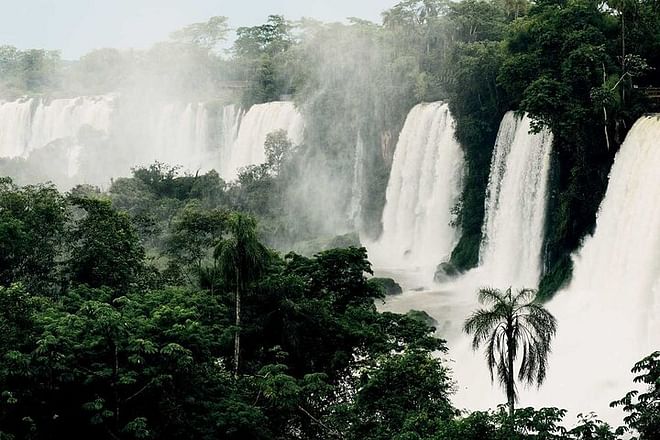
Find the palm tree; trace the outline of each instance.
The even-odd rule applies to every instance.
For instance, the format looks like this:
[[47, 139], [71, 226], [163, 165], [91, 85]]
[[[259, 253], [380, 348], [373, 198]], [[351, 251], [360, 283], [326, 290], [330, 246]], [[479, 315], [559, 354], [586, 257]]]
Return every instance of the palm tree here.
[[521, 358], [518, 374], [518, 380], [531, 384], [536, 383], [539, 387], [546, 377], [547, 357], [551, 349], [551, 340], [556, 333], [557, 326], [555, 317], [539, 303], [534, 301], [536, 294], [535, 290], [523, 289], [514, 294], [510, 288], [505, 291], [489, 288], [483, 288], [478, 292], [479, 303], [490, 306], [490, 308], [474, 311], [464, 324], [464, 331], [469, 334], [473, 334], [472, 349], [477, 350], [482, 343], [486, 344], [486, 358], [492, 381], [494, 378], [493, 370], [496, 369], [499, 382], [505, 388], [510, 416], [513, 420], [515, 402], [517, 398], [514, 370], [514, 364], [520, 354]]
[[256, 230], [256, 221], [251, 216], [240, 213], [232, 213], [229, 217], [227, 222], [230, 235], [221, 241], [215, 250], [214, 256], [218, 260], [220, 272], [228, 285], [234, 285], [235, 291], [235, 320], [234, 349], [234, 374], [238, 375], [239, 370], [240, 348], [241, 298], [245, 293], [246, 287], [262, 273], [268, 254], [267, 250], [258, 240]]

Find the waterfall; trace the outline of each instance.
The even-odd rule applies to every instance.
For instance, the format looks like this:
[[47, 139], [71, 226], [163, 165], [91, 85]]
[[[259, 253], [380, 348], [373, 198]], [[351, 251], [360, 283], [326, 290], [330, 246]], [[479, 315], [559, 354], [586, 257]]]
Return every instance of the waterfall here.
[[[534, 399], [566, 406], [576, 411], [591, 409], [607, 419], [620, 423], [621, 409], [607, 409], [608, 403], [621, 397], [633, 387], [630, 371], [634, 363], [660, 347], [660, 149], [658, 143], [660, 136], [660, 116], [640, 118], [632, 128], [616, 157], [611, 172], [607, 191], [598, 213], [595, 233], [585, 239], [582, 249], [574, 257], [573, 279], [566, 290], [559, 293], [547, 306], [558, 319], [558, 334], [553, 346], [548, 381]], [[603, 405], [594, 409], [594, 404]]]
[[32, 99], [25, 99], [23, 100], [8, 102], [0, 102], [0, 157], [6, 157], [10, 158], [23, 156], [27, 150], [30, 139], [32, 114], [31, 110], [33, 101]]
[[541, 265], [547, 195], [547, 184], [549, 172], [552, 135], [547, 129], [538, 134], [530, 134], [530, 119], [526, 116], [519, 118], [512, 112], [507, 112], [501, 123], [492, 157], [491, 168], [485, 203], [485, 216], [480, 254], [480, 261], [482, 276], [487, 284], [497, 287], [506, 287], [511, 285], [520, 287], [537, 288], [541, 273]]
[[243, 115], [243, 111], [234, 105], [227, 105], [223, 107], [220, 124], [221, 130], [220, 143], [221, 143], [218, 163], [220, 171], [225, 163], [227, 164], [231, 156], [231, 148], [235, 142]]
[[[111, 177], [128, 174], [131, 167], [151, 164], [156, 161], [181, 166], [186, 172], [207, 171], [215, 167], [227, 180], [236, 177], [239, 167], [265, 162], [264, 143], [268, 134], [283, 128], [294, 144], [302, 142], [303, 119], [291, 102], [274, 102], [255, 105], [245, 114], [234, 105], [224, 105], [215, 121], [211, 121], [205, 102], [142, 102], [131, 97], [122, 98], [115, 95], [48, 100], [41, 98], [25, 98], [10, 102], [0, 102], [0, 158], [28, 158], [32, 152], [58, 140], [66, 140], [66, 150], [48, 153], [67, 156], [67, 177], [93, 179], [97, 184]], [[106, 146], [85, 145], [85, 139], [78, 134], [83, 127], [90, 127], [101, 132], [110, 143]], [[80, 161], [86, 172], [84, 176], [78, 176]]]
[[[220, 136], [211, 143], [210, 119], [205, 103], [158, 102], [154, 103], [137, 103], [129, 97], [125, 100], [117, 95], [48, 100], [41, 98], [26, 98], [9, 102], [0, 102], [0, 158], [29, 158], [32, 153], [56, 141], [64, 140], [65, 150], [52, 151], [46, 154], [66, 155], [68, 164], [65, 175], [74, 178], [91, 179], [98, 184], [109, 178], [128, 174], [131, 167], [150, 164], [155, 161], [181, 166], [187, 172], [206, 171], [217, 167], [227, 159], [237, 135], [242, 112], [230, 104], [221, 109]], [[98, 131], [111, 143], [107, 146], [91, 145], [89, 139], [81, 135], [83, 127], [89, 127]], [[78, 175], [81, 162], [88, 172], [83, 175]]]
[[361, 134], [358, 132], [356, 143], [354, 158], [354, 162], [351, 201], [349, 209], [349, 219], [353, 224], [356, 230], [360, 231], [361, 223], [361, 210], [363, 194], [364, 176], [364, 161], [365, 149], [363, 140]]
[[109, 129], [114, 97], [109, 95], [94, 97], [81, 97], [69, 99], [60, 99], [48, 100], [40, 98], [25, 98], [10, 102], [0, 102], [0, 157], [10, 158], [19, 157], [28, 157], [30, 153], [60, 139], [68, 139], [73, 140], [67, 154], [69, 159], [68, 173], [75, 173], [77, 169], [77, 160], [80, 150], [79, 142], [77, 138], [81, 129], [86, 126], [107, 133]]
[[221, 175], [228, 180], [235, 178], [238, 174], [239, 169], [246, 166], [260, 164], [265, 162], [264, 143], [268, 134], [281, 129], [285, 130], [293, 144], [298, 144], [302, 141], [303, 129], [303, 119], [292, 102], [280, 101], [254, 105], [249, 109], [240, 122], [240, 126], [225, 163], [222, 167]]
[[184, 170], [191, 172], [210, 169], [211, 151], [208, 144], [208, 115], [204, 103], [169, 103], [157, 108], [151, 120], [148, 144], [149, 154], [146, 161], [150, 163], [156, 161], [182, 166]]
[[454, 137], [453, 121], [447, 104], [437, 102], [417, 105], [409, 113], [399, 137], [394, 155], [391, 173], [386, 192], [386, 202], [383, 214], [383, 232], [378, 241], [370, 246], [370, 255], [379, 267], [418, 267], [431, 268], [448, 259], [459, 238], [459, 232], [453, 223], [452, 212], [459, 199], [462, 188], [464, 157], [460, 146]]

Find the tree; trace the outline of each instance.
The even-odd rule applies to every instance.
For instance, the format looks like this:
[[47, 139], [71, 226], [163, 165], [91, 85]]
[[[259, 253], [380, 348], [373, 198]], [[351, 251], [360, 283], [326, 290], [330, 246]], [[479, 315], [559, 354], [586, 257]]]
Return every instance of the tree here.
[[73, 204], [83, 209], [87, 214], [78, 221], [71, 234], [71, 251], [70, 268], [73, 282], [79, 284], [86, 284], [92, 287], [99, 287], [106, 286], [116, 290], [116, 294], [125, 293], [130, 286], [137, 281], [139, 275], [144, 265], [144, 251], [137, 234], [127, 214], [114, 210], [108, 200], [92, 199], [80, 199], [72, 198]]
[[369, 440], [405, 439], [409, 438], [429, 440], [435, 439], [439, 426], [451, 420], [456, 413], [449, 400], [452, 389], [449, 371], [440, 359], [433, 356], [429, 351], [409, 349], [400, 354], [388, 354], [378, 358], [377, 364], [363, 372], [352, 409], [355, 418], [349, 425], [350, 438]]
[[225, 40], [229, 29], [227, 22], [227, 17], [221, 16], [214, 16], [205, 22], [195, 23], [188, 25], [183, 28], [172, 33], [170, 36], [173, 40], [189, 44], [193, 44], [208, 50], [214, 49], [219, 43]]
[[53, 289], [56, 283], [57, 271], [56, 258], [61, 246], [68, 214], [65, 200], [52, 185], [41, 185], [18, 187], [8, 178], [0, 178], [0, 285], [8, 286], [21, 281], [30, 291], [41, 292]]
[[[218, 245], [223, 231], [226, 213], [218, 209], [204, 210], [198, 201], [192, 201], [176, 214], [172, 223], [170, 235], [167, 240], [167, 252], [172, 259], [171, 265], [181, 265], [187, 276], [189, 284], [194, 285], [199, 280], [203, 273], [214, 274], [214, 266], [206, 269], [205, 264], [210, 260], [214, 249]], [[210, 286], [212, 291], [214, 285], [212, 281]]]
[[500, 39], [506, 22], [505, 11], [495, 3], [481, 0], [464, 0], [460, 2], [452, 3], [449, 9], [448, 16], [451, 20], [453, 31], [458, 41], [464, 42], [487, 41], [496, 41]]
[[404, 26], [408, 27], [421, 26], [435, 19], [443, 13], [447, 6], [445, 2], [441, 0], [406, 0], [398, 3], [390, 9], [382, 13], [384, 26]]
[[40, 49], [19, 50], [12, 46], [0, 46], [0, 95], [14, 98], [27, 93], [41, 93], [51, 91], [57, 87], [62, 68], [62, 63], [59, 52]]
[[640, 383], [646, 385], [646, 390], [641, 392], [634, 390], [629, 392], [621, 399], [611, 403], [610, 406], [621, 406], [628, 414], [624, 419], [627, 425], [639, 434], [638, 440], [650, 440], [660, 438], [660, 350], [655, 352], [636, 363], [631, 371], [637, 375], [634, 379], [634, 383]]
[[499, 382], [505, 387], [510, 416], [513, 420], [515, 402], [517, 396], [514, 372], [514, 365], [519, 355], [522, 355], [517, 379], [532, 385], [535, 381], [539, 387], [546, 377], [547, 357], [551, 349], [551, 339], [556, 333], [556, 319], [540, 304], [533, 301], [536, 293], [533, 289], [522, 289], [514, 294], [511, 288], [503, 292], [497, 289], [484, 288], [479, 291], [478, 299], [481, 304], [493, 306], [488, 309], [478, 309], [465, 321], [464, 332], [474, 335], [472, 345], [476, 351], [483, 343], [487, 344], [485, 353], [488, 367], [493, 381], [493, 370], [496, 369]]
[[266, 163], [274, 174], [279, 174], [283, 164], [290, 152], [292, 147], [292, 141], [288, 138], [286, 130], [280, 129], [268, 134], [265, 141], [264, 146], [266, 157]]
[[290, 24], [283, 16], [275, 15], [270, 15], [266, 23], [258, 26], [250, 27], [241, 27], [236, 30], [237, 38], [233, 46], [234, 60], [244, 73], [244, 79], [250, 82], [250, 87], [244, 92], [243, 101], [244, 106], [276, 100], [280, 95], [290, 93], [288, 79], [283, 76], [285, 66], [287, 61], [286, 54], [293, 43]]
[[237, 29], [237, 38], [234, 44], [234, 51], [239, 56], [258, 57], [264, 54], [272, 56], [286, 52], [292, 44], [292, 38], [290, 34], [291, 26], [287, 20], [282, 16], [278, 15], [270, 15], [266, 23], [260, 26], [248, 27], [241, 27]]
[[245, 294], [248, 285], [259, 277], [264, 267], [268, 254], [267, 250], [258, 240], [256, 230], [256, 221], [251, 216], [236, 212], [228, 216], [227, 225], [230, 235], [216, 247], [215, 256], [219, 262], [220, 270], [223, 275], [227, 286], [234, 282], [235, 296], [235, 323], [234, 346], [234, 374], [238, 375], [239, 370], [240, 348], [241, 304], [241, 297]]

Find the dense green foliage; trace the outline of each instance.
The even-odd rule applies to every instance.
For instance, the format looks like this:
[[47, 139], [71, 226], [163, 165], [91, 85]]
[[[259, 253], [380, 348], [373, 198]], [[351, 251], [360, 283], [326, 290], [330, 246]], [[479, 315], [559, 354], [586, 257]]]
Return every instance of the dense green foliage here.
[[[135, 227], [127, 214], [116, 211], [98, 192], [78, 190], [66, 199], [49, 187], [16, 187], [6, 180], [3, 189], [3, 207], [29, 199], [41, 222], [60, 246], [52, 250], [48, 241], [29, 249], [35, 255], [4, 262], [6, 273], [0, 293], [3, 309], [0, 323], [5, 333], [0, 371], [0, 432], [18, 438], [60, 438], [73, 431], [90, 438], [279, 438], [296, 431], [300, 438], [315, 438], [329, 426], [320, 418], [336, 418], [335, 424], [353, 425], [348, 419], [378, 403], [379, 381], [418, 360], [427, 359], [437, 398], [428, 402], [428, 414], [440, 405], [451, 412], [446, 398], [450, 389], [446, 369], [429, 355], [444, 345], [431, 335], [432, 328], [414, 318], [377, 312], [373, 301], [381, 297], [381, 290], [363, 277], [371, 271], [364, 249], [353, 248], [323, 252], [312, 259], [293, 254], [282, 258], [244, 235], [255, 227], [245, 215], [216, 216], [214, 209], [197, 208], [199, 222], [192, 222], [189, 209], [171, 227], [177, 231], [202, 230], [216, 238], [189, 243], [180, 265], [197, 265], [197, 280], [177, 286], [168, 281], [167, 273], [150, 266]], [[38, 240], [43, 231], [37, 228], [4, 234], [5, 226], [18, 227], [31, 219], [19, 208], [13, 211], [3, 209], [2, 245], [25, 246]], [[35, 258], [53, 271], [54, 283], [40, 291], [29, 290], [31, 274], [22, 272], [25, 262]], [[241, 331], [241, 376], [234, 377], [227, 371], [235, 356], [231, 342], [239, 324]], [[233, 322], [235, 279], [240, 280], [243, 321]], [[204, 286], [204, 269], [219, 267], [213, 289]], [[262, 269], [256, 272], [250, 246], [258, 246]], [[166, 192], [172, 190], [159, 179], [142, 181]], [[54, 216], [44, 209], [55, 201], [61, 212]], [[176, 242], [171, 241], [168, 248], [169, 257], [176, 260]], [[217, 247], [215, 254], [201, 256], [199, 249]], [[369, 384], [362, 393], [354, 394], [360, 383]], [[391, 413], [393, 428], [402, 413]], [[350, 372], [362, 372], [352, 380]]]
[[636, 363], [631, 371], [637, 375], [633, 382], [644, 384], [646, 388], [640, 392], [636, 390], [629, 392], [621, 399], [612, 403], [611, 406], [621, 406], [628, 414], [625, 419], [626, 424], [635, 432], [638, 434], [637, 440], [651, 440], [660, 436], [660, 351], [656, 351], [645, 358]]
[[[448, 351], [443, 340], [436, 337], [428, 315], [418, 312], [403, 315], [377, 311], [376, 304], [383, 296], [381, 281], [365, 278], [372, 272], [363, 247], [326, 250], [310, 258], [291, 253], [283, 257], [262, 246], [254, 234], [256, 224], [247, 214], [227, 213], [205, 205], [209, 198], [193, 201], [194, 187], [185, 176], [169, 178], [148, 169], [136, 172], [135, 180], [161, 194], [179, 195], [183, 210], [172, 212], [164, 248], [154, 247], [155, 240], [140, 230], [143, 219], [115, 209], [103, 193], [82, 186], [64, 197], [50, 186], [17, 187], [6, 178], [2, 185], [0, 246], [13, 251], [3, 253], [0, 304], [0, 439], [51, 439], [72, 436], [114, 439], [320, 439], [522, 439], [614, 439], [618, 436], [606, 425], [588, 416], [569, 432], [561, 424], [565, 412], [554, 408], [517, 410], [513, 421], [504, 411], [460, 413], [449, 402], [454, 386], [449, 369], [437, 354]], [[628, 425], [644, 439], [654, 438], [658, 424], [657, 389], [658, 353], [640, 362], [634, 370], [650, 389], [628, 394], [619, 402], [629, 414]], [[124, 191], [118, 199], [133, 212], [144, 203], [143, 195], [129, 202]], [[232, 374], [237, 348], [234, 337], [240, 332], [240, 369]], [[172, 267], [186, 268], [186, 278], [173, 277]], [[240, 321], [236, 319], [237, 290], [240, 294]], [[152, 255], [147, 259], [143, 246], [149, 242]], [[164, 259], [170, 262], [160, 269], [152, 265]]]
[[68, 217], [64, 199], [53, 186], [35, 186], [17, 187], [9, 178], [0, 178], [0, 185], [0, 265], [0, 282], [4, 285], [19, 281], [29, 288], [39, 292], [47, 290], [57, 283], [57, 274], [60, 268], [56, 259], [62, 243], [65, 226]]

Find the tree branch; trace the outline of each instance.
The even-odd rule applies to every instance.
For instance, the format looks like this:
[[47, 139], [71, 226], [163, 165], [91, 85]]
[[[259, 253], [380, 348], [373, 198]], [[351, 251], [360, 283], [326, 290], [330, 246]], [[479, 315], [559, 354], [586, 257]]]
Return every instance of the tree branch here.
[[130, 396], [123, 400], [123, 402], [127, 402], [131, 400], [139, 395], [147, 389], [154, 381], [154, 379], [152, 379], [140, 389], [136, 392]]
[[344, 439], [344, 436], [338, 431], [328, 426], [322, 422], [322, 421], [315, 417], [301, 406], [302, 405], [298, 405], [298, 409], [306, 415], [315, 423], [323, 428], [335, 436], [340, 439]]

